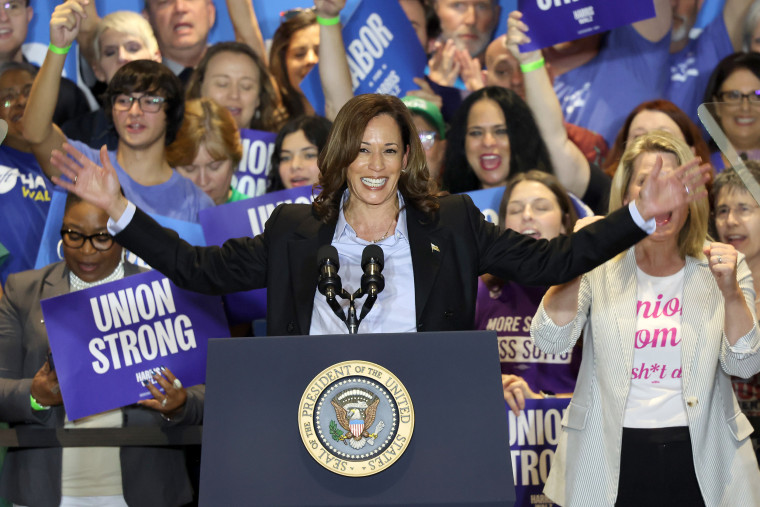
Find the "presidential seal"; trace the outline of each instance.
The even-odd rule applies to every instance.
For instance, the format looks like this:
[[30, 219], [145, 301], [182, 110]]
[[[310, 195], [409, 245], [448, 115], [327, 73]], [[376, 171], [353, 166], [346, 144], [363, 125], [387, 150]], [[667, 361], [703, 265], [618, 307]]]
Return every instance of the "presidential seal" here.
[[326, 368], [311, 381], [303, 394], [299, 407], [299, 427], [302, 440], [312, 457], [324, 467], [337, 474], [357, 477], [370, 475], [383, 471], [400, 458], [410, 442], [414, 425], [414, 414], [412, 402], [406, 389], [397, 377], [379, 365], [364, 361], [346, 361]]

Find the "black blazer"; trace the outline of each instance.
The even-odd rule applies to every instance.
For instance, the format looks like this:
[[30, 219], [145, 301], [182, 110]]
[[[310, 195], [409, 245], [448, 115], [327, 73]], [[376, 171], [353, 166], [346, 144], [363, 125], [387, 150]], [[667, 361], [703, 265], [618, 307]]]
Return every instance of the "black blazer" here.
[[[550, 285], [565, 282], [599, 265], [637, 242], [646, 235], [633, 221], [626, 207], [568, 237], [561, 236], [550, 241], [533, 239], [509, 230], [502, 233], [493, 224], [488, 223], [467, 195], [452, 195], [440, 198], [440, 210], [431, 218], [411, 206], [407, 207], [407, 222], [413, 267], [418, 331], [444, 331], [473, 329], [478, 275], [487, 273], [528, 285]], [[117, 241], [164, 274], [180, 287], [204, 293], [217, 294], [267, 287], [267, 327], [269, 335], [308, 334], [317, 282], [317, 251], [321, 245], [331, 244], [336, 224], [322, 224], [309, 204], [284, 204], [277, 207], [266, 224], [264, 232], [254, 238], [229, 239], [222, 247], [193, 247], [183, 241], [171, 230], [162, 228], [139, 209], [130, 224], [116, 236]]]

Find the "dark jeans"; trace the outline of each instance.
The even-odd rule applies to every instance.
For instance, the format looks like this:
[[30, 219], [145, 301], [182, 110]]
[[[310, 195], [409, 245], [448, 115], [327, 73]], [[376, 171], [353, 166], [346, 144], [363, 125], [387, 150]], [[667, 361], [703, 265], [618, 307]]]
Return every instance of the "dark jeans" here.
[[705, 506], [702, 498], [695, 472], [691, 444], [687, 426], [651, 429], [623, 428], [620, 475], [616, 507], [692, 506]]

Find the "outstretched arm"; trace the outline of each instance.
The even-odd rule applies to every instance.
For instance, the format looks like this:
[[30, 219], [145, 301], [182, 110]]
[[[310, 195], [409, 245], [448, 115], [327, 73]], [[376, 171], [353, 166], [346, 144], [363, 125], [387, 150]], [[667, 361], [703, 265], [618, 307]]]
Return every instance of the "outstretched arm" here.
[[76, 38], [80, 53], [85, 59], [92, 69], [95, 69], [98, 64], [98, 58], [94, 51], [94, 38], [100, 18], [97, 12], [94, 0], [83, 0], [82, 5], [86, 15], [82, 18], [79, 32]]
[[251, 0], [226, 0], [228, 12], [235, 34], [235, 38], [238, 42], [242, 42], [250, 46], [267, 65], [267, 58], [266, 49], [254, 8]]
[[[325, 117], [332, 121], [344, 104], [353, 97], [353, 91], [347, 57], [342, 35], [342, 27], [340, 23], [329, 25], [319, 24], [320, 33], [319, 56], [319, 72], [325, 99]], [[315, 0], [316, 14], [321, 18], [333, 18], [338, 17], [346, 2], [345, 0]]]
[[[49, 178], [59, 174], [49, 160], [53, 150], [60, 147], [66, 140], [65, 135], [52, 121], [60, 86], [66, 55], [49, 49], [42, 65], [34, 81], [24, 113], [23, 124], [24, 137], [32, 146], [32, 150], [40, 166]], [[57, 6], [52, 14], [50, 24], [50, 43], [58, 48], [68, 48], [77, 37], [83, 18], [87, 16], [83, 4], [88, 0], [69, 0]]]
[[579, 197], [583, 197], [588, 187], [591, 172], [589, 162], [577, 146], [569, 139], [563, 121], [562, 109], [545, 66], [539, 65], [542, 55], [538, 50], [521, 53], [518, 46], [531, 41], [526, 34], [528, 27], [522, 20], [522, 12], [512, 11], [508, 19], [508, 33], [503, 39], [508, 49], [522, 66], [533, 66], [537, 68], [523, 73], [525, 87], [526, 101], [532, 111], [540, 133], [546, 144], [556, 176], [564, 187]]

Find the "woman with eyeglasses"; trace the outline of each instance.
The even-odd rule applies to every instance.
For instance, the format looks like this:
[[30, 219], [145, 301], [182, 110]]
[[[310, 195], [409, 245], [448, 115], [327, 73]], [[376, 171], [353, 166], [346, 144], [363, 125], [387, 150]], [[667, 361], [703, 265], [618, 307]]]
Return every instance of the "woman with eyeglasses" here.
[[7, 133], [0, 149], [0, 215], [5, 226], [0, 228], [0, 241], [9, 251], [8, 261], [0, 265], [0, 285], [4, 284], [9, 273], [31, 269], [34, 265], [50, 204], [50, 192], [52, 187], [32, 153], [31, 146], [23, 137], [22, 124], [30, 91], [37, 69], [30, 64], [19, 62], [6, 62], [0, 66], [0, 118], [6, 122]]
[[268, 177], [267, 192], [293, 188], [303, 186], [313, 186], [319, 183], [320, 172], [317, 163], [319, 154], [326, 144], [332, 123], [323, 117], [315, 116], [302, 116], [289, 120], [280, 131], [277, 136], [271, 158], [271, 167]]
[[70, 141], [52, 120], [52, 113], [66, 56], [66, 48], [74, 41], [84, 13], [80, 2], [70, 0], [56, 7], [50, 21], [51, 46], [31, 90], [23, 125], [24, 135], [45, 174], [51, 177], [58, 174], [50, 159], [52, 151], [68, 143], [94, 161], [108, 156], [117, 169], [120, 184], [126, 196], [141, 202], [148, 212], [186, 221], [197, 222], [200, 210], [213, 206], [213, 201], [198, 187], [172, 169], [165, 157], [165, 147], [173, 141], [182, 122], [184, 107], [184, 92], [181, 82], [166, 66], [154, 61], [138, 60], [127, 63], [115, 72], [105, 93], [106, 115], [118, 135], [117, 149], [109, 152], [104, 145], [99, 151], [77, 141]]
[[[734, 168], [726, 168], [715, 180], [711, 189], [711, 194], [714, 206], [713, 219], [716, 234], [720, 241], [732, 245], [745, 256], [746, 263], [753, 275], [753, 283], [756, 295], [760, 293], [760, 207], [748, 190]], [[755, 428], [752, 438], [755, 443], [756, 454], [760, 455], [760, 447], [756, 444], [760, 438], [760, 374], [747, 379], [733, 377], [732, 384], [740, 407]], [[760, 162], [748, 160], [746, 166], [754, 180], [760, 182]], [[760, 314], [760, 296], [755, 301], [755, 308]]]
[[[716, 103], [708, 109], [715, 117], [725, 135], [736, 150], [745, 159], [760, 160], [760, 53], [735, 53], [726, 57], [717, 65], [710, 78], [705, 92], [704, 103]], [[720, 171], [730, 163], [722, 155], [715, 144], [711, 141], [712, 154], [711, 161], [716, 170]]]
[[[10, 275], [5, 294], [0, 300], [0, 419], [19, 429], [30, 430], [48, 428], [117, 428], [125, 426], [169, 426], [201, 423], [205, 389], [201, 386], [183, 388], [168, 370], [154, 378], [165, 390], [165, 395], [150, 385], [154, 398], [121, 408], [72, 421], [66, 417], [54, 362], [50, 357], [48, 339], [40, 303], [44, 299], [87, 288], [135, 274], [144, 270], [123, 260], [122, 249], [107, 231], [107, 214], [73, 194], [68, 194], [61, 231], [63, 260], [40, 269]], [[0, 497], [24, 506], [93, 505], [119, 507], [129, 505], [154, 506], [183, 505], [191, 500], [192, 494], [182, 450], [172, 447], [121, 447], [10, 448], [5, 459], [0, 480]]]

